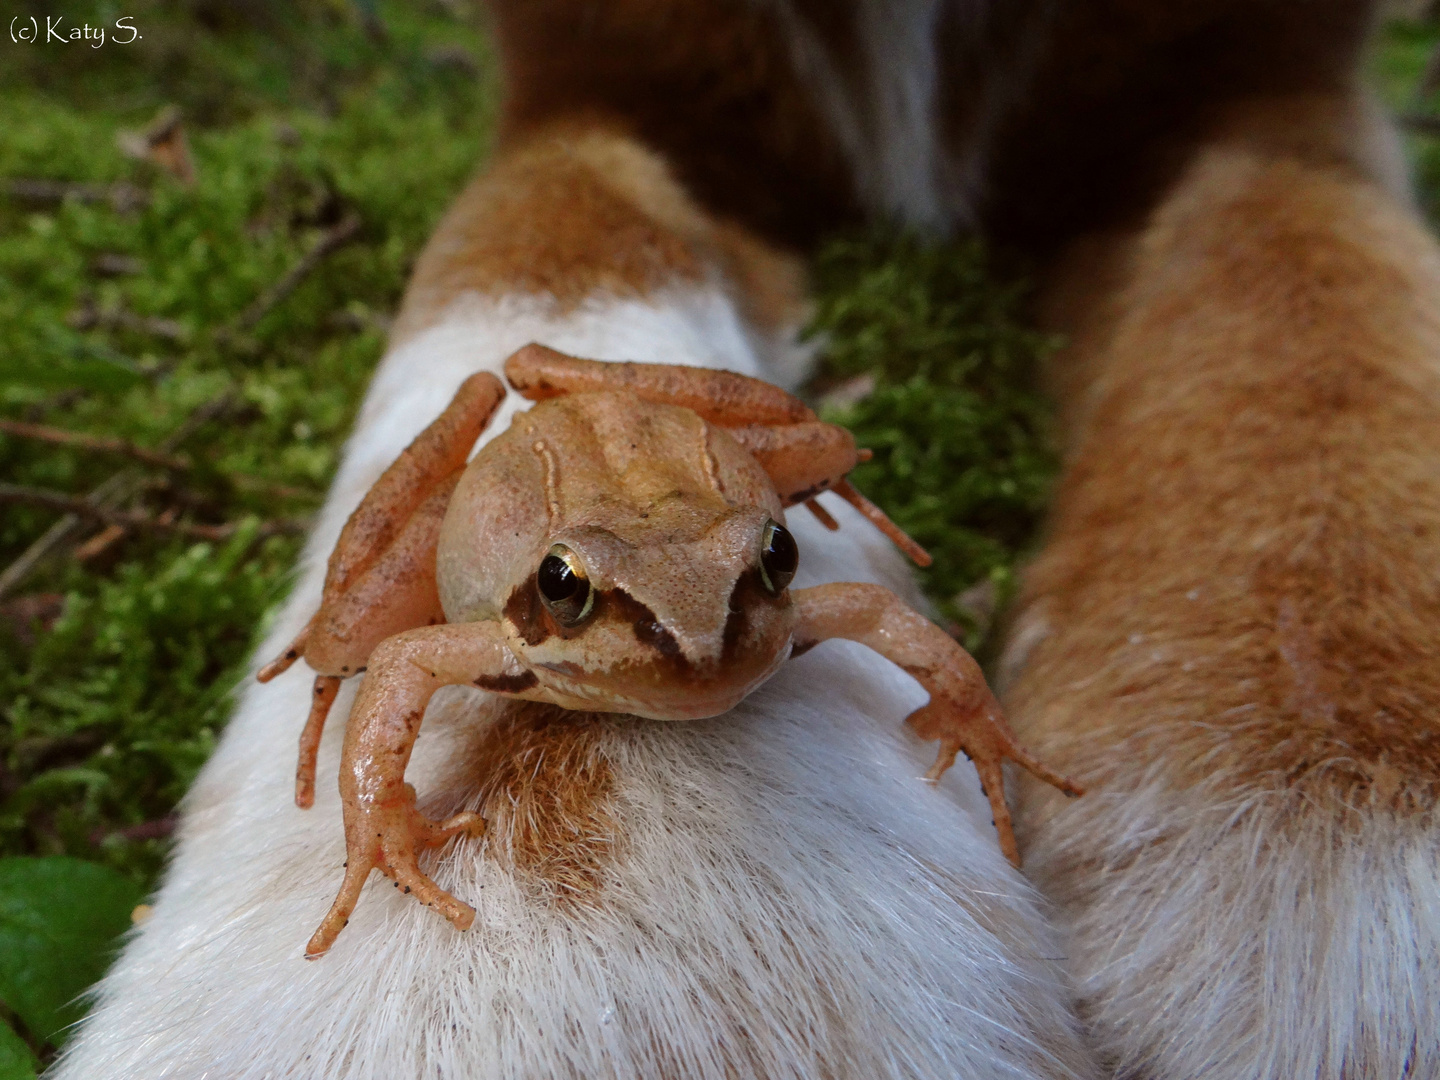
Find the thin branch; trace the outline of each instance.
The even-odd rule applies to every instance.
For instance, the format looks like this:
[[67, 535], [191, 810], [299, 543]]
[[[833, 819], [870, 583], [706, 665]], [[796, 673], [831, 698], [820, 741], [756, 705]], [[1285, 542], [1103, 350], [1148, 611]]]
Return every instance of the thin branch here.
[[115, 211], [124, 212], [142, 207], [149, 203], [150, 195], [145, 189], [125, 182], [103, 184], [20, 178], [8, 178], [2, 181], [4, 194], [19, 200], [42, 203], [59, 203], [71, 198], [83, 203], [109, 202]]
[[[7, 595], [55, 548], [70, 538], [84, 520], [77, 514], [67, 514], [54, 523], [0, 574], [0, 599]], [[99, 505], [108, 505], [122, 500], [130, 495], [139, 481], [138, 475], [132, 470], [113, 475], [90, 492], [86, 501]]]
[[[40, 506], [61, 511], [68, 514], [130, 529], [172, 533], [212, 541], [222, 541], [234, 535], [241, 525], [233, 522], [218, 525], [207, 525], [167, 520], [136, 511], [128, 511], [95, 505], [88, 499], [53, 490], [0, 482], [0, 503], [19, 503]], [[260, 535], [296, 535], [305, 532], [305, 523], [291, 519], [273, 519], [260, 524]]]
[[91, 300], [74, 309], [66, 318], [67, 325], [76, 330], [85, 331], [94, 329], [111, 330], [122, 330], [161, 337], [173, 342], [183, 343], [187, 336], [185, 327], [176, 320], [138, 315], [123, 308], [100, 308]]
[[235, 329], [247, 332], [288, 296], [329, 256], [349, 242], [359, 233], [363, 223], [358, 215], [350, 212], [337, 224], [327, 231], [296, 265], [256, 299], [236, 320]]
[[185, 471], [191, 468], [191, 463], [185, 458], [153, 451], [122, 439], [91, 435], [48, 426], [0, 419], [0, 432], [17, 437], [32, 439], [58, 445], [67, 445], [90, 451], [112, 453], [132, 458], [146, 464], [173, 471]]
[[118, 525], [108, 525], [74, 549], [73, 556], [76, 561], [83, 563], [102, 554], [128, 535], [128, 530]]
[[[86, 513], [68, 512], [30, 545], [20, 556], [0, 573], [0, 600], [17, 586], [52, 551], [72, 538], [83, 521], [96, 516], [88, 511], [112, 507], [133, 495], [142, 480], [132, 469], [111, 477], [96, 488], [80, 503], [88, 509]], [[237, 320], [236, 327], [248, 330], [299, 285], [325, 258], [357, 235], [362, 224], [358, 215], [350, 214], [322, 237], [307, 255], [278, 282], [258, 298]], [[101, 197], [97, 186], [65, 184], [49, 181], [5, 180], [7, 192], [16, 197], [50, 199]], [[199, 427], [229, 407], [234, 391], [228, 390], [197, 408], [157, 449], [158, 454], [170, 454]], [[112, 193], [127, 185], [111, 185], [105, 192]], [[117, 210], [122, 208], [118, 200], [111, 199]]]
[[[78, 530], [85, 518], [75, 513], [67, 513], [49, 528], [0, 574], [0, 599], [8, 594], [52, 551], [69, 540]], [[229, 408], [234, 398], [234, 391], [229, 389], [197, 407], [158, 447], [160, 453], [171, 453], [200, 427]], [[144, 477], [134, 469], [127, 469], [108, 478], [89, 493], [85, 501], [93, 506], [108, 507], [117, 505], [132, 496], [144, 484]]]
[[321, 493], [313, 489], [271, 482], [263, 479], [240, 473], [224, 474], [239, 489], [285, 499], [317, 499]]
[[[176, 473], [191, 471], [193, 467], [189, 459], [144, 448], [125, 440], [81, 433], [44, 425], [0, 419], [0, 433], [96, 452], [119, 454]], [[313, 490], [273, 482], [241, 473], [219, 473], [238, 488], [279, 498], [315, 498], [318, 493]]]
[[1398, 116], [1398, 122], [1404, 129], [1419, 134], [1433, 136], [1440, 135], [1440, 116], [1410, 113]]

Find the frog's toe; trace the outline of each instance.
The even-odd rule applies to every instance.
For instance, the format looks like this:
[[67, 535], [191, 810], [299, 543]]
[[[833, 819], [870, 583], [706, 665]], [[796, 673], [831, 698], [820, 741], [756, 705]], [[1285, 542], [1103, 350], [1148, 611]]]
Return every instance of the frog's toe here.
[[1012, 747], [1007, 752], [1006, 756], [1040, 779], [1056, 788], [1069, 797], [1074, 798], [1084, 794], [1084, 787], [1045, 764], [1023, 747], [1012, 741]]
[[466, 930], [473, 922], [475, 911], [471, 906], [457, 899], [437, 885], [412, 861], [405, 865], [392, 866], [387, 871], [401, 890], [426, 906], [437, 910], [459, 930]]
[[427, 818], [417, 812], [412, 823], [412, 834], [417, 845], [421, 847], [431, 847], [439, 845], [460, 834], [477, 837], [484, 833], [486, 825], [485, 819], [481, 815], [471, 812], [458, 813], [440, 823]]
[[347, 924], [365, 882], [376, 863], [370, 860], [358, 858], [352, 854], [346, 861], [344, 881], [329, 911], [307, 944], [304, 955], [308, 959], [316, 959], [329, 950], [339, 933]]
[[983, 792], [989, 803], [1002, 854], [1014, 865], [1020, 866], [1018, 846], [1014, 837], [1010, 812], [1004, 795], [1003, 758], [1024, 752], [992, 718], [982, 713], [961, 710], [942, 700], [929, 703], [906, 718], [909, 725], [923, 738], [939, 740], [940, 745], [935, 761], [926, 778], [936, 782], [953, 764], [958, 754], [964, 752], [976, 768]]
[[313, 805], [319, 746], [327, 716], [338, 694], [342, 681], [340, 677], [320, 675], [314, 681], [311, 711], [300, 737], [296, 775], [295, 802], [298, 808], [307, 809]]
[[459, 929], [465, 930], [474, 922], [474, 909], [442, 889], [419, 869], [418, 853], [426, 848], [440, 845], [459, 834], [478, 835], [484, 831], [485, 821], [478, 813], [463, 812], [438, 822], [424, 816], [413, 806], [413, 789], [405, 785], [411, 798], [407, 822], [407, 835], [382, 842], [384, 855], [379, 869], [395, 881], [397, 887], [426, 906], [437, 910]]
[[923, 740], [939, 740], [939, 749], [934, 763], [925, 777], [932, 781], [938, 781], [953, 764], [958, 754], [964, 751], [969, 758], [974, 756], [981, 741], [972, 723], [966, 723], [946, 701], [932, 701], [907, 716], [906, 724]]
[[1019, 850], [1013, 831], [1012, 821], [1008, 805], [1005, 800], [1004, 781], [1001, 760], [997, 757], [987, 757], [982, 758], [976, 757], [974, 761], [983, 791], [990, 805], [993, 821], [1002, 853], [1011, 864], [1017, 867], [1021, 865]]

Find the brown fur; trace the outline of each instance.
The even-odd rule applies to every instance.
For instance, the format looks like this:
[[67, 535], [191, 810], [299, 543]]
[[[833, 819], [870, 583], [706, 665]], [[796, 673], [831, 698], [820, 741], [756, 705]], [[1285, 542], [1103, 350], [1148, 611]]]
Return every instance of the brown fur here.
[[486, 820], [485, 842], [487, 853], [556, 903], [586, 902], [603, 886], [605, 866], [614, 853], [618, 832], [610, 801], [616, 779], [602, 748], [606, 730], [617, 720], [596, 714], [569, 712], [547, 704], [518, 701], [506, 704], [498, 718], [477, 735], [474, 747], [458, 757], [469, 783], [480, 790], [472, 804]]
[[[846, 164], [793, 69], [777, 21], [762, 5], [719, 0], [614, 0], [577, 7], [566, 0], [491, 0], [489, 5], [505, 71], [505, 104], [501, 141], [507, 144], [549, 124], [593, 117], [612, 124], [671, 163], [680, 184], [714, 214], [786, 248], [811, 244], [823, 231], [859, 216]], [[844, 5], [806, 3], [819, 10], [833, 38], [846, 38]]]
[[517, 293], [552, 297], [561, 313], [596, 293], [624, 299], [637, 298], [669, 285], [699, 283], [718, 271], [732, 283], [744, 312], [759, 326], [772, 328], [796, 318], [803, 298], [804, 276], [799, 259], [759, 240], [737, 224], [712, 219], [693, 202], [654, 153], [594, 122], [550, 125], [506, 147], [492, 167], [475, 179], [456, 201], [418, 261], [394, 333], [400, 341], [430, 326], [454, 299], [467, 291], [494, 297]]
[[565, 309], [595, 291], [632, 298], [674, 281], [698, 281], [703, 275], [703, 265], [682, 239], [600, 179], [586, 162], [576, 159], [563, 135], [538, 136], [523, 150], [514, 151], [473, 182], [449, 212], [417, 264], [396, 331], [404, 338], [428, 326], [455, 297], [467, 291], [493, 296], [516, 292], [551, 295]]
[[[1428, 810], [1440, 792], [1440, 596], [1433, 569], [1440, 557], [1440, 495], [1433, 479], [1440, 454], [1440, 254], [1422, 228], [1341, 155], [1294, 143], [1258, 153], [1253, 127], [1200, 157], [1138, 240], [1091, 248], [1102, 271], [1091, 278], [1121, 287], [1079, 330], [1073, 347], [1055, 363], [1064, 385], [1069, 461], [1046, 550], [1030, 573], [1026, 603], [1047, 628], [1010, 700], [1036, 747], [1098, 789], [1126, 787], [1141, 771], [1163, 761], [1165, 782], [1178, 788], [1217, 782], [1233, 791], [1287, 789], [1304, 796], [1294, 806]], [[1077, 311], [1087, 259], [1076, 257], [1056, 311]]]

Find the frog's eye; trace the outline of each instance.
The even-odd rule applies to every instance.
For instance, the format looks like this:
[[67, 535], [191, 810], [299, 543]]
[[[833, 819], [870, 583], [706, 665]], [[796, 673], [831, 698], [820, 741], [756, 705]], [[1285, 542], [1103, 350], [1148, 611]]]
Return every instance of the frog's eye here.
[[776, 521], [770, 520], [766, 524], [762, 533], [760, 568], [763, 585], [773, 596], [781, 593], [793, 580], [798, 564], [798, 549], [792, 534]]
[[537, 584], [541, 598], [546, 607], [562, 625], [572, 626], [584, 620], [591, 612], [594, 602], [594, 593], [583, 565], [577, 554], [563, 544], [557, 544], [552, 546], [542, 561], [537, 573]]

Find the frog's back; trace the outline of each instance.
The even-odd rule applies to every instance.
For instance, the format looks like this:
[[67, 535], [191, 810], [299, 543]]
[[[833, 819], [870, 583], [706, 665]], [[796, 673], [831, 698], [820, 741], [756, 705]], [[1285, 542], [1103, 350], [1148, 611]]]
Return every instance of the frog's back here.
[[650, 534], [669, 526], [683, 533], [737, 506], [756, 505], [779, 511], [779, 502], [768, 477], [752, 456], [729, 435], [684, 407], [647, 402], [627, 392], [594, 392], [545, 400], [516, 418], [507, 437], [528, 447], [540, 463], [551, 508], [571, 524], [586, 523], [625, 533], [630, 522], [644, 521]]

